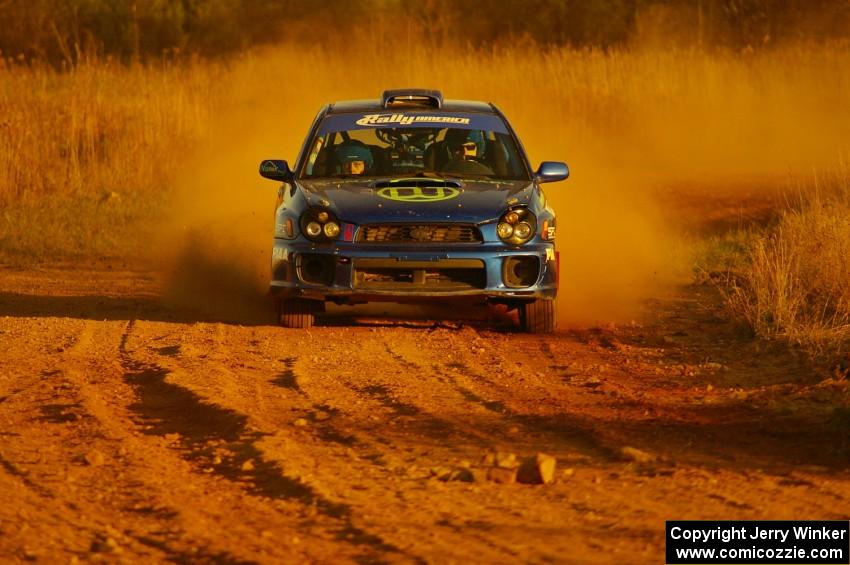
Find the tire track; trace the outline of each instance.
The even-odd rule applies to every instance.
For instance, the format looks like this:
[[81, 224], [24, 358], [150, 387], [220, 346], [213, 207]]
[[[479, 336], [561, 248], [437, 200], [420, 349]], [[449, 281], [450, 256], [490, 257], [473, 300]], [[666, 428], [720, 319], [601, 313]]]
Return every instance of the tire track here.
[[[447, 397], [433, 388], [434, 381], [450, 386], [446, 379], [441, 379], [439, 374], [393, 350], [392, 345], [383, 339], [374, 345], [375, 353], [364, 351], [374, 363], [381, 366], [382, 371], [348, 371], [342, 375], [346, 387], [374, 401], [389, 412], [388, 417], [393, 419], [395, 432], [385, 429], [381, 435], [385, 437], [405, 433], [405, 438], [411, 435], [438, 440], [442, 445], [449, 438], [453, 438], [453, 445], [460, 446], [464, 440], [481, 449], [490, 448], [498, 439], [491, 433], [485, 433], [466, 422], [459, 423], [434, 413], [432, 408], [407, 400], [414, 392], [424, 386], [426, 399]], [[401, 386], [382, 377], [386, 374], [401, 374], [407, 376]], [[387, 363], [387, 356], [389, 362], [398, 366], [400, 370], [394, 371]], [[460, 398], [469, 401], [458, 390], [451, 388]], [[385, 450], [389, 447], [384, 444], [380, 449]], [[353, 378], [355, 374], [362, 378]], [[438, 378], [432, 380], [434, 374]]]
[[[504, 415], [511, 416], [513, 415], [502, 402], [493, 400], [487, 400], [470, 389], [460, 384], [457, 378], [441, 368], [439, 364], [433, 364], [431, 368], [434, 373], [440, 381], [444, 383], [454, 390], [467, 402], [480, 406], [486, 410], [501, 416]], [[461, 368], [468, 370], [464, 365], [453, 363], [445, 366], [461, 370]]]
[[205, 548], [196, 548], [198, 551], [184, 551], [176, 550], [167, 542], [148, 535], [137, 535], [133, 538], [142, 545], [159, 551], [170, 561], [181, 564], [187, 564], [206, 563], [220, 565], [257, 565], [257, 561], [239, 559], [227, 552], [217, 552], [211, 551]]
[[[396, 423], [404, 422], [405, 429], [436, 439], [444, 439], [453, 429], [449, 422], [432, 416], [417, 406], [399, 399], [391, 387], [384, 383], [377, 383], [368, 378], [364, 381], [351, 382], [353, 375], [366, 376], [372, 374], [368, 368], [351, 359], [335, 359], [333, 355], [326, 354], [312, 364], [318, 365], [311, 373], [325, 375], [319, 384], [324, 387], [337, 386], [354, 394], [354, 400], [367, 399], [388, 412], [387, 417], [393, 418]], [[374, 411], [365, 408], [355, 409], [357, 401], [343, 400], [350, 395], [324, 394], [321, 399], [310, 383], [316, 382], [315, 378], [308, 379], [306, 385], [301, 385], [296, 369], [297, 357], [290, 357], [283, 360], [285, 370], [271, 383], [297, 393], [311, 402], [310, 410], [326, 413], [331, 417], [323, 421], [312, 420], [319, 439], [355, 448], [359, 451], [373, 451], [376, 446], [371, 440], [373, 433], [352, 434], [349, 429], [342, 431], [334, 425], [333, 421], [343, 418], [350, 422], [361, 422], [375, 416]], [[327, 375], [335, 374], [328, 367], [345, 367], [347, 371], [338, 371], [335, 378]], [[418, 369], [407, 366], [405, 370]]]
[[[295, 478], [288, 477], [277, 463], [266, 459], [257, 444], [266, 434], [248, 430], [246, 415], [207, 402], [190, 390], [165, 380], [171, 372], [158, 365], [134, 359], [128, 345], [135, 323], [131, 321], [122, 337], [118, 352], [125, 371], [124, 380], [136, 390], [138, 401], [129, 407], [135, 414], [146, 435], [178, 434], [181, 455], [197, 469], [212, 469], [214, 473], [246, 490], [252, 496], [296, 502], [306, 509], [312, 508], [336, 523], [336, 539], [356, 547], [366, 547], [373, 553], [403, 553], [399, 548], [381, 538], [358, 527], [353, 523], [354, 513], [349, 505], [333, 501], [320, 494], [312, 487]], [[211, 445], [217, 442], [225, 442], [233, 456], [223, 458], [217, 456]]]
[[[482, 383], [500, 390], [500, 396], [508, 395], [510, 399], [515, 399], [516, 395], [511, 396], [498, 382], [479, 372], [474, 371], [467, 363], [457, 360], [449, 360], [449, 356], [444, 354], [444, 362], [430, 363], [430, 374], [465, 401], [484, 410], [498, 419], [485, 431], [479, 428], [478, 432], [484, 431], [485, 435], [497, 443], [504, 439], [503, 428], [517, 426], [525, 430], [525, 435], [543, 433], [564, 443], [573, 450], [608, 462], [616, 457], [615, 449], [606, 446], [607, 442], [585, 423], [563, 412], [555, 416], [516, 412], [503, 399], [486, 397], [471, 384], [463, 383], [453, 372], [474, 383]], [[391, 350], [389, 343], [384, 342], [384, 347], [393, 359], [404, 366], [424, 373], [418, 363]], [[431, 356], [427, 350], [417, 349], [416, 354], [424, 358], [426, 364]], [[462, 357], [469, 357], [468, 351], [451, 350], [453, 354], [460, 353]]]
[[8, 459], [0, 451], [0, 467], [23, 484], [27, 488], [41, 497], [51, 501], [56, 499], [55, 494], [29, 478], [29, 473], [19, 468], [15, 463]]
[[[38, 520], [52, 525], [43, 542], [51, 548], [50, 559], [66, 559], [68, 555], [78, 555], [88, 549], [92, 539], [102, 534], [102, 525], [88, 514], [98, 504], [104, 490], [101, 477], [119, 465], [112, 461], [93, 464], [82, 455], [92, 453], [94, 448], [104, 451], [104, 442], [114, 443], [115, 439], [101, 420], [90, 408], [84, 389], [91, 378], [79, 368], [81, 363], [88, 363], [97, 323], [86, 320], [74, 329], [74, 335], [62, 334], [56, 339], [62, 343], [50, 358], [51, 367], [32, 372], [37, 378], [28, 389], [28, 411], [24, 406], [20, 413], [31, 422], [26, 428], [26, 443], [41, 447], [24, 469], [0, 453], [0, 467], [16, 475], [28, 489], [47, 501], [42, 505], [49, 510]], [[122, 543], [122, 551], [139, 558], [138, 545], [134, 546], [129, 535]], [[113, 499], [113, 512], [120, 506], [121, 500]], [[72, 324], [57, 324], [60, 332]], [[15, 459], [20, 460], [22, 452], [18, 450]], [[146, 559], [153, 557], [145, 552]]]
[[[394, 361], [409, 371], [419, 374], [434, 376], [438, 381], [446, 386], [466, 402], [479, 406], [490, 412], [500, 415], [506, 411], [504, 404], [498, 401], [491, 401], [485, 399], [470, 389], [460, 384], [458, 379], [442, 368], [444, 366], [449, 369], [460, 371], [468, 370], [465, 364], [455, 361], [445, 361], [443, 366], [430, 360], [431, 356], [426, 352], [418, 351], [425, 357], [425, 361], [428, 366], [428, 370], [422, 365], [393, 350], [388, 342], [384, 341], [383, 348]], [[480, 376], [481, 379], [490, 382], [486, 377]]]
[[[556, 416], [518, 412], [499, 400], [488, 400], [471, 389], [461, 385], [457, 379], [436, 366], [435, 371], [442, 374], [468, 400], [475, 403], [505, 419], [510, 424], [522, 427], [529, 434], [544, 433], [566, 443], [570, 448], [603, 461], [611, 461], [617, 459], [617, 450], [585, 422], [571, 416], [569, 412], [562, 410]], [[466, 375], [476, 382], [492, 382], [467, 367]]]
[[[358, 359], [369, 359], [369, 366], [363, 366], [356, 360], [345, 360], [347, 369], [340, 380], [347, 388], [364, 396], [385, 410], [385, 419], [394, 419], [393, 426], [388, 426], [380, 418], [376, 434], [370, 434], [370, 443], [360, 445], [360, 450], [366, 451], [366, 447], [373, 447], [375, 452], [364, 456], [380, 467], [388, 467], [397, 473], [405, 453], [413, 458], [402, 464], [402, 475], [430, 490], [430, 485], [443, 484], [427, 474], [422, 476], [406, 468], [414, 461], [416, 470], [424, 457], [439, 465], [455, 460], [469, 460], [470, 447], [476, 454], [473, 459], [498, 444], [497, 434], [483, 434], [474, 426], [463, 424], [439, 416], [433, 412], [430, 400], [437, 398], [446, 398], [446, 394], [434, 387], [436, 380], [427, 366], [418, 363], [393, 350], [391, 344], [384, 338], [362, 344]], [[449, 528], [439, 503], [433, 503], [426, 497], [417, 501], [417, 508], [395, 510], [416, 516], [424, 528], [431, 524], [430, 529], [470, 547], [471, 554], [488, 555], [485, 560], [497, 562], [514, 560], [517, 554], [508, 544], [487, 534], [453, 527]], [[478, 504], [469, 499], [468, 493], [458, 492], [460, 507], [478, 514]], [[425, 392], [423, 398], [428, 400], [428, 407], [411, 400], [413, 389], [421, 390], [424, 386]], [[342, 360], [326, 354], [323, 362], [332, 365], [343, 365]], [[389, 499], [385, 506], [388, 510], [396, 506], [397, 500]], [[399, 380], [392, 379], [392, 375], [400, 375]], [[378, 366], [381, 370], [368, 370]], [[437, 440], [430, 443], [424, 439]]]
[[[152, 486], [144, 479], [121, 479], [129, 482], [122, 491], [123, 505], [118, 511], [127, 515], [136, 515], [141, 521], [133, 521], [133, 526], [117, 533], [122, 539], [122, 549], [133, 550], [138, 558], [151, 559], [151, 553], [139, 550], [144, 547], [158, 552], [157, 559], [165, 558], [178, 563], [204, 562], [237, 565], [256, 562], [238, 558], [229, 551], [203, 547], [210, 545], [211, 540], [206, 532], [196, 533], [188, 532], [176, 522], [181, 512], [167, 506], [151, 506], [151, 500], [161, 498], [158, 493], [154, 494], [144, 487]], [[104, 371], [107, 367], [114, 372], [115, 377], [120, 377], [122, 366], [109, 357], [100, 358], [104, 351], [95, 352], [89, 351], [95, 342], [102, 347], [110, 339], [94, 339], [97, 326], [94, 322], [86, 321], [86, 335], [70, 349], [65, 363], [60, 371], [75, 393], [79, 405], [85, 412], [84, 417], [97, 423], [102, 430], [99, 435], [111, 443], [120, 442], [122, 446], [111, 464], [120, 466], [114, 472], [120, 476], [124, 475], [127, 466], [131, 465], [125, 447], [128, 421], [119, 408], [113, 405], [104, 395], [107, 390]], [[131, 328], [135, 325], [135, 320], [126, 324], [120, 334], [120, 344], [125, 344]], [[101, 528], [94, 528], [92, 532], [96, 540], [105, 536]], [[130, 442], [132, 450], [139, 450], [134, 441]], [[186, 550], [176, 547], [181, 543], [189, 546]], [[92, 366], [90, 361], [95, 358], [101, 360]], [[92, 375], [95, 371], [101, 376], [93, 380]], [[101, 333], [109, 333], [107, 328], [101, 328]], [[166, 354], [170, 354], [170, 348], [164, 348]], [[79, 363], [85, 363], [86, 368], [82, 369]]]
[[[311, 425], [302, 427], [305, 433], [322, 442], [340, 445], [352, 450], [360, 461], [367, 461], [369, 467], [386, 471], [381, 453], [391, 448], [386, 439], [376, 442], [374, 433], [369, 426], [363, 427], [363, 422], [375, 417], [374, 410], [356, 410], [360, 399], [367, 398], [379, 406], [386, 408], [395, 416], [418, 412], [415, 407], [401, 403], [392, 397], [391, 391], [379, 385], [359, 385], [351, 383], [342, 374], [337, 378], [331, 377], [323, 364], [333, 362], [326, 356], [322, 356], [323, 363], [310, 372], [323, 375], [322, 379], [300, 377], [298, 371], [299, 357], [293, 356], [281, 360], [284, 364], [283, 377], [278, 376], [271, 383], [297, 393], [296, 401], [300, 400], [305, 419]], [[363, 468], [359, 472], [369, 474]], [[313, 356], [314, 361], [320, 358]], [[348, 460], [347, 465], [353, 464]], [[319, 386], [310, 386], [314, 383]]]
[[[96, 418], [85, 410], [77, 388], [72, 384], [61, 368], [31, 372], [32, 376], [12, 392], [13, 395], [24, 395], [20, 400], [25, 401], [31, 396], [39, 416], [31, 415], [31, 411], [19, 410], [19, 416], [33, 422], [61, 425], [75, 423], [74, 430], [75, 434], [95, 436], [100, 435], [96, 427]], [[56, 501], [57, 496], [55, 492], [39, 483], [40, 474], [23, 468], [16, 462], [0, 452], [0, 465], [6, 472], [15, 477], [26, 487], [41, 497]], [[91, 322], [79, 323], [74, 335], [50, 336], [55, 340], [60, 340], [63, 345], [57, 347], [59, 355], [77, 352], [91, 342]], [[28, 428], [31, 433], [37, 434], [39, 430]], [[40, 455], [36, 454], [34, 464], [40, 460]], [[14, 459], [21, 460], [20, 452]], [[15, 398], [10, 394], [7, 399]], [[70, 434], [58, 432], [64, 436]]]
[[[34, 388], [41, 388], [46, 377], [51, 377], [60, 373], [60, 370], [27, 371], [17, 374], [12, 371], [18, 366], [26, 366], [27, 359], [21, 358], [9, 363], [9, 372], [4, 370], [0, 378], [0, 394], [0, 405], [18, 395], [29, 392]], [[48, 354], [52, 357], [79, 349], [81, 342], [90, 342], [91, 322], [82, 322], [76, 321], [73, 325], [77, 327], [73, 335], [61, 334], [61, 328], [52, 328], [40, 334], [41, 341], [30, 345], [41, 346], [43, 353]], [[29, 349], [23, 344], [16, 341], [14, 350]], [[23, 339], [27, 334], [22, 334], [18, 339]], [[10, 386], [14, 384], [8, 391], [4, 389]], [[55, 345], [58, 341], [60, 345]]]
[[[375, 363], [379, 362], [381, 352], [389, 356], [390, 361], [399, 366], [400, 371], [390, 371], [382, 361], [383, 370], [379, 372], [369, 371], [351, 372], [352, 376], [357, 375], [364, 377], [353, 382], [351, 377], [345, 379], [345, 386], [352, 390], [373, 400], [379, 405], [389, 411], [388, 417], [395, 418], [395, 422], [404, 432], [416, 434], [436, 440], [444, 441], [448, 438], [460, 438], [476, 445], [489, 444], [489, 439], [468, 426], [460, 426], [448, 419], [441, 417], [425, 407], [400, 398], [407, 395], [407, 391], [421, 383], [428, 382], [429, 374], [425, 367], [394, 351], [387, 339], [382, 339], [376, 347], [379, 351], [371, 357]], [[409, 376], [402, 388], [382, 377], [386, 372]], [[428, 397], [435, 395], [435, 391], [429, 387]]]
[[350, 388], [374, 399], [380, 404], [391, 411], [391, 417], [406, 416], [421, 416], [423, 413], [421, 409], [411, 404], [402, 401], [393, 396], [392, 392], [386, 385], [376, 384], [361, 386], [353, 386]]
[[[342, 413], [340, 409], [325, 403], [313, 401], [301, 385], [299, 381], [296, 369], [299, 359], [296, 354], [279, 360], [283, 365], [283, 369], [275, 378], [270, 381], [272, 385], [296, 393], [300, 401], [306, 402], [302, 406], [305, 412], [310, 411], [312, 423], [311, 430], [314, 436], [323, 442], [335, 444], [347, 447], [357, 446], [361, 441], [355, 436], [341, 431], [331, 421]], [[322, 413], [327, 415], [324, 419], [316, 416]]]
[[294, 370], [295, 365], [297, 361], [297, 357], [291, 356], [281, 360], [284, 366], [282, 372], [271, 382], [275, 385], [284, 388], [289, 389], [304, 396], [304, 392], [298, 382]]
[[[430, 364], [430, 373], [425, 370], [423, 365], [409, 359], [403, 355], [392, 350], [389, 343], [385, 341], [383, 346], [388, 355], [397, 363], [410, 372], [418, 374], [430, 374], [436, 377], [437, 381], [445, 385], [452, 390], [465, 401], [482, 407], [491, 412], [500, 413], [503, 407], [500, 403], [487, 401], [470, 390], [460, 385], [454, 377], [442, 370], [439, 364], [434, 363]], [[443, 422], [446, 426], [461, 429], [457, 426], [436, 416], [431, 416], [436, 420]], [[457, 367], [459, 363], [449, 360], [448, 367]], [[478, 436], [483, 439], [488, 436]], [[427, 359], [431, 355], [425, 355]]]

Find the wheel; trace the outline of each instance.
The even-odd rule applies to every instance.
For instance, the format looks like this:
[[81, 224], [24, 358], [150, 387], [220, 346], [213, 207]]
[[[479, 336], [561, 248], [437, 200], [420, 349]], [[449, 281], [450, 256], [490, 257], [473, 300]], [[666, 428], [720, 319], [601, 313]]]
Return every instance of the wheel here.
[[315, 316], [315, 312], [319, 309], [317, 301], [296, 298], [278, 301], [278, 322], [282, 327], [306, 329], [314, 326]]
[[530, 333], [551, 333], [555, 331], [556, 325], [556, 315], [555, 300], [539, 299], [533, 302], [524, 303], [519, 306], [519, 310], [520, 324], [522, 331]]

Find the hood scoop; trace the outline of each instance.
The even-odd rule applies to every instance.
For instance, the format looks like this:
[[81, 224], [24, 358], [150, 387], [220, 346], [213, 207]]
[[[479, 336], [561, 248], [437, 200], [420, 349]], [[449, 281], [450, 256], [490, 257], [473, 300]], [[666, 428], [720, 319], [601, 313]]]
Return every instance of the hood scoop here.
[[407, 179], [378, 180], [370, 186], [375, 189], [388, 188], [454, 188], [458, 189], [462, 187], [462, 182], [453, 180], [422, 178], [411, 178]]

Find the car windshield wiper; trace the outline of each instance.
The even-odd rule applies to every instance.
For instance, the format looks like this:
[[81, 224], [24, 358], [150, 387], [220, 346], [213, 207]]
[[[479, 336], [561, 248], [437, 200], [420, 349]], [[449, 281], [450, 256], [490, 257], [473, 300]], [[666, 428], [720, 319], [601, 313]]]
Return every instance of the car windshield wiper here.
[[321, 178], [344, 179], [359, 179], [368, 178], [363, 175], [347, 173], [336, 173], [338, 174], [328, 175]]
[[318, 177], [307, 177], [302, 180], [315, 181], [355, 181], [370, 182], [379, 177], [367, 175], [361, 175], [346, 173], [335, 173], [337, 174], [325, 175]]
[[442, 172], [428, 171], [421, 171], [412, 176], [417, 177], [427, 178], [442, 179], [457, 179], [461, 180], [465, 177], [449, 173]]
[[479, 173], [466, 173], [462, 175], [457, 175], [449, 173], [441, 173], [446, 175], [446, 178], [466, 180], [492, 180], [493, 176], [489, 174]]

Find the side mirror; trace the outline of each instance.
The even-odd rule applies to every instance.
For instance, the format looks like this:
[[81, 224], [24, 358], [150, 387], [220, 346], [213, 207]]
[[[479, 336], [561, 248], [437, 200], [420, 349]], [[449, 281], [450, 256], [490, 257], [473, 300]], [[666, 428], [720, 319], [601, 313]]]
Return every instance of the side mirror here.
[[290, 182], [293, 177], [293, 173], [289, 168], [287, 161], [283, 160], [278, 160], [270, 159], [262, 161], [259, 167], [259, 174], [263, 177], [272, 180], [283, 182]]
[[540, 164], [538, 171], [534, 173], [536, 180], [541, 183], [554, 182], [565, 180], [569, 177], [569, 169], [567, 165], [562, 162], [545, 161]]

